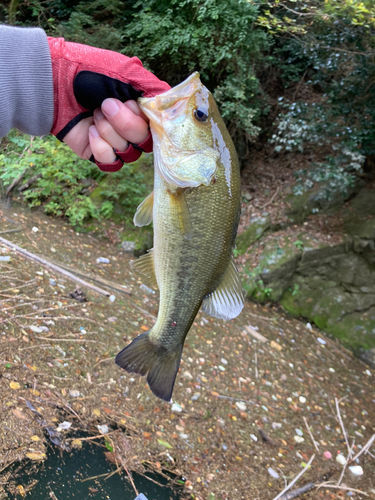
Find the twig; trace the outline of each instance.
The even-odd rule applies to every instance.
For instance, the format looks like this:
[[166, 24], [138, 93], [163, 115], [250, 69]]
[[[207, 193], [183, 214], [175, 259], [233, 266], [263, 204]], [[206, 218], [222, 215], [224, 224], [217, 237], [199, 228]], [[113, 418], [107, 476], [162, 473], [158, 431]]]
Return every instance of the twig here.
[[12, 233], [21, 232], [23, 228], [17, 228], [19, 229], [14, 229], [2, 231], [0, 231], [0, 234], [5, 234]]
[[307, 419], [304, 417], [303, 417], [306, 427], [309, 433], [311, 439], [317, 452], [319, 452], [319, 447], [312, 434], [310, 429], [308, 425]]
[[355, 461], [361, 454], [365, 452], [367, 453], [372, 444], [375, 440], [375, 434], [374, 434], [360, 451], [353, 457], [351, 461]]
[[323, 483], [317, 487], [320, 489], [321, 487], [337, 489], [359, 493], [363, 495], [368, 497], [369, 495], [366, 493], [360, 490], [355, 489], [343, 486], [339, 486], [325, 483]]
[[280, 188], [279, 185], [276, 189], [275, 193], [273, 195], [270, 200], [265, 203], [265, 204], [260, 207], [255, 207], [258, 208], [260, 210], [262, 210], [267, 206], [272, 203], [277, 194], [278, 194]]
[[86, 343], [84, 342], [98, 343], [105, 344], [102, 342], [93, 340], [85, 339], [59, 339], [44, 337], [35, 336], [35, 338], [42, 340], [48, 340], [52, 342], [59, 342], [63, 341], [74, 342], [81, 342]]
[[224, 399], [236, 401], [239, 401], [255, 405], [259, 406], [258, 403], [255, 402], [250, 400], [246, 400], [242, 398], [238, 398], [221, 395], [219, 394], [215, 394], [216, 397], [220, 399]]
[[339, 486], [340, 486], [342, 480], [344, 476], [346, 468], [348, 464], [352, 450], [354, 446], [355, 441], [353, 440], [352, 446], [349, 452], [348, 453], [348, 457], [347, 455], [346, 461], [344, 465], [339, 479], [336, 485]]
[[264, 343], [268, 342], [268, 339], [253, 328], [247, 325], [244, 326], [244, 327], [247, 333], [248, 333], [252, 336], [257, 340]]
[[76, 320], [74, 319], [81, 321], [87, 321], [95, 323], [98, 321], [87, 318], [79, 316], [54, 316], [53, 319], [53, 321], [60, 320]]
[[106, 296], [110, 296], [110, 292], [109, 292], [87, 282], [69, 272], [64, 270], [58, 266], [47, 261], [9, 241], [1, 237], [0, 238], [0, 242], [6, 246], [15, 250], [19, 253], [28, 258], [41, 264], [46, 267], [51, 269], [78, 283], [99, 293]]
[[281, 498], [284, 493], [288, 491], [298, 480], [307, 470], [314, 459], [315, 458], [315, 454], [312, 455], [312, 456], [305, 467], [291, 482], [286, 488], [276, 496], [273, 500], [277, 500]]
[[64, 264], [55, 261], [50, 259], [53, 264], [58, 266], [65, 270], [70, 272], [76, 275], [81, 276], [90, 280], [96, 282], [100, 283], [122, 293], [130, 295], [132, 294], [131, 290], [123, 286], [113, 282], [97, 276], [93, 276], [78, 269], [69, 267]]
[[107, 480], [111, 477], [118, 472], [120, 472], [122, 470], [122, 466], [118, 467], [118, 468], [107, 475], [104, 480], [106, 481]]
[[[1, 295], [5, 292], [12, 290], [17, 289], [17, 290], [23, 288], [32, 284], [35, 283], [36, 279], [37, 278], [30, 280], [23, 285], [19, 286], [14, 286], [12, 287], [1, 291]], [[3, 239], [1, 238], [0, 238], [1, 241]], [[16, 297], [15, 295], [14, 297]]]
[[[116, 430], [109, 432], [105, 434], [101, 434], [85, 438], [78, 438], [79, 440], [82, 441], [89, 441], [101, 438], [104, 438], [109, 435], [112, 434], [119, 432], [119, 431], [117, 428]], [[68, 438], [67, 441], [72, 441], [76, 439], [78, 439], [76, 438]]]
[[337, 414], [345, 440], [347, 447], [349, 455], [348, 456], [349, 460], [351, 457], [351, 448], [350, 448], [346, 432], [341, 416], [339, 405], [339, 402], [337, 398], [335, 398], [335, 402], [336, 406]]
[[108, 476], [108, 473], [103, 473], [105, 474], [102, 474], [94, 476], [84, 479], [81, 480], [81, 482], [85, 482], [87, 481], [96, 479], [101, 477]]
[[326, 481], [331, 477], [334, 472], [334, 469], [332, 469], [329, 471], [321, 477], [314, 481], [308, 483], [303, 486], [292, 491], [290, 491], [281, 497], [280, 500], [291, 500], [296, 497], [303, 494], [312, 489], [317, 487], [317, 483], [324, 481]]
[[43, 177], [43, 173], [39, 173], [27, 180], [27, 182], [18, 188], [18, 190], [20, 193], [26, 190], [38, 180]]
[[118, 453], [118, 457], [120, 462], [122, 466], [126, 472], [130, 481], [137, 496], [139, 496], [139, 493], [135, 485], [131, 475], [128, 470], [124, 462], [122, 457], [121, 456], [119, 451]]
[[[28, 167], [17, 177], [7, 189], [6, 193], [6, 197], [8, 198], [13, 189], [19, 184], [26, 174], [30, 167]], [[29, 144], [24, 150], [20, 158], [17, 163], [19, 162], [23, 155], [25, 151], [29, 146]]]

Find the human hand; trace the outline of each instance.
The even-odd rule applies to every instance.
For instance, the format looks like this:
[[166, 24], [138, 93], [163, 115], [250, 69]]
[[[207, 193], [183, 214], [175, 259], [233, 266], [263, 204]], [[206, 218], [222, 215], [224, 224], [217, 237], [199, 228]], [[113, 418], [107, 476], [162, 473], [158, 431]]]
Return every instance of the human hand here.
[[[124, 162], [134, 161], [140, 156], [142, 151], [152, 151], [152, 141], [146, 118], [140, 110], [135, 101], [139, 96], [150, 97], [165, 92], [170, 86], [145, 69], [137, 58], [130, 58], [118, 53], [79, 44], [66, 42], [62, 39], [48, 38], [51, 53], [54, 90], [54, 122], [51, 132], [60, 140], [65, 141], [80, 157], [89, 158], [94, 155], [98, 167], [106, 171], [117, 171]], [[101, 114], [100, 106], [105, 117]]]
[[[135, 101], [128, 101], [124, 103], [116, 99], [109, 98], [103, 101], [102, 107], [95, 110], [93, 116], [82, 120], [65, 136], [64, 141], [69, 147], [81, 157], [87, 159], [94, 157], [100, 169], [106, 171], [116, 171], [122, 167], [123, 161], [117, 156], [121, 155], [127, 163], [135, 161], [142, 153], [131, 145], [136, 144], [146, 151], [151, 151], [152, 143], [148, 127], [148, 120]], [[114, 149], [119, 154], [115, 155]]]

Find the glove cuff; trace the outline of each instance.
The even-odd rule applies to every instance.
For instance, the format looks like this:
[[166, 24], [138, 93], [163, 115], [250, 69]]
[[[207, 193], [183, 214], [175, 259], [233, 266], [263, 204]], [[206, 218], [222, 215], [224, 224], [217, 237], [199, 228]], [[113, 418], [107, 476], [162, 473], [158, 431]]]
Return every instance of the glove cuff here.
[[137, 160], [141, 156], [142, 152], [147, 152], [147, 153], [152, 151], [152, 136], [150, 131], [146, 139], [137, 145], [137, 144], [128, 143], [129, 145], [125, 152], [121, 152], [115, 149], [114, 151], [117, 157], [116, 162], [109, 164], [105, 164], [95, 161], [96, 164], [101, 171], [108, 172], [115, 172], [121, 169], [124, 163], [131, 163]]

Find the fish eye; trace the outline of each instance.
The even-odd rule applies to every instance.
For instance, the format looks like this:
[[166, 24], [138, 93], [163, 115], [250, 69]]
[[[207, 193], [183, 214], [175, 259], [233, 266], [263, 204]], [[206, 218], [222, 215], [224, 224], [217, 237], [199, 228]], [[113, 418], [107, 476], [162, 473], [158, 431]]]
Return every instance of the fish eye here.
[[200, 122], [206, 122], [208, 119], [208, 109], [202, 106], [197, 106], [199, 107], [195, 108], [193, 113], [196, 120]]

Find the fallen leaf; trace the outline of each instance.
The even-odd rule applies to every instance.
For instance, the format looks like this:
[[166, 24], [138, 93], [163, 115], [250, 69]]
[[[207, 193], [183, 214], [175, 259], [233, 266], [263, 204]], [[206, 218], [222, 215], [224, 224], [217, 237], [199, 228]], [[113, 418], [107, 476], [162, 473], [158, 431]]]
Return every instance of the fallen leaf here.
[[151, 433], [147, 432], [143, 432], [143, 437], [148, 440], [151, 440]]
[[18, 485], [16, 488], [19, 494], [23, 497], [27, 496], [26, 495], [26, 493], [24, 487], [22, 485]]
[[275, 341], [271, 341], [270, 343], [270, 347], [279, 351], [281, 351], [282, 350], [282, 346], [276, 342]]
[[112, 451], [107, 451], [109, 452], [104, 452], [104, 454], [109, 461], [116, 464], [118, 462], [117, 458], [117, 454], [116, 453]]
[[44, 453], [37, 452], [35, 453], [26, 453], [26, 456], [32, 460], [44, 460], [42, 459], [46, 458], [46, 454]]
[[21, 411], [17, 409], [13, 409], [12, 411], [14, 415], [18, 418], [26, 420], [28, 420], [27, 416], [24, 415]]
[[95, 415], [99, 417], [101, 414], [100, 410], [98, 409], [94, 409], [93, 412]]
[[17, 382], [11, 381], [9, 385], [10, 388], [16, 390], [20, 389], [20, 384]]
[[79, 439], [75, 439], [72, 441], [72, 445], [78, 447], [82, 447], [82, 441]]
[[174, 448], [167, 442], [161, 439], [159, 439], [157, 440], [160, 445], [169, 449], [170, 449]]
[[30, 439], [35, 442], [40, 441], [40, 440], [39, 436], [35, 435], [32, 435]]

